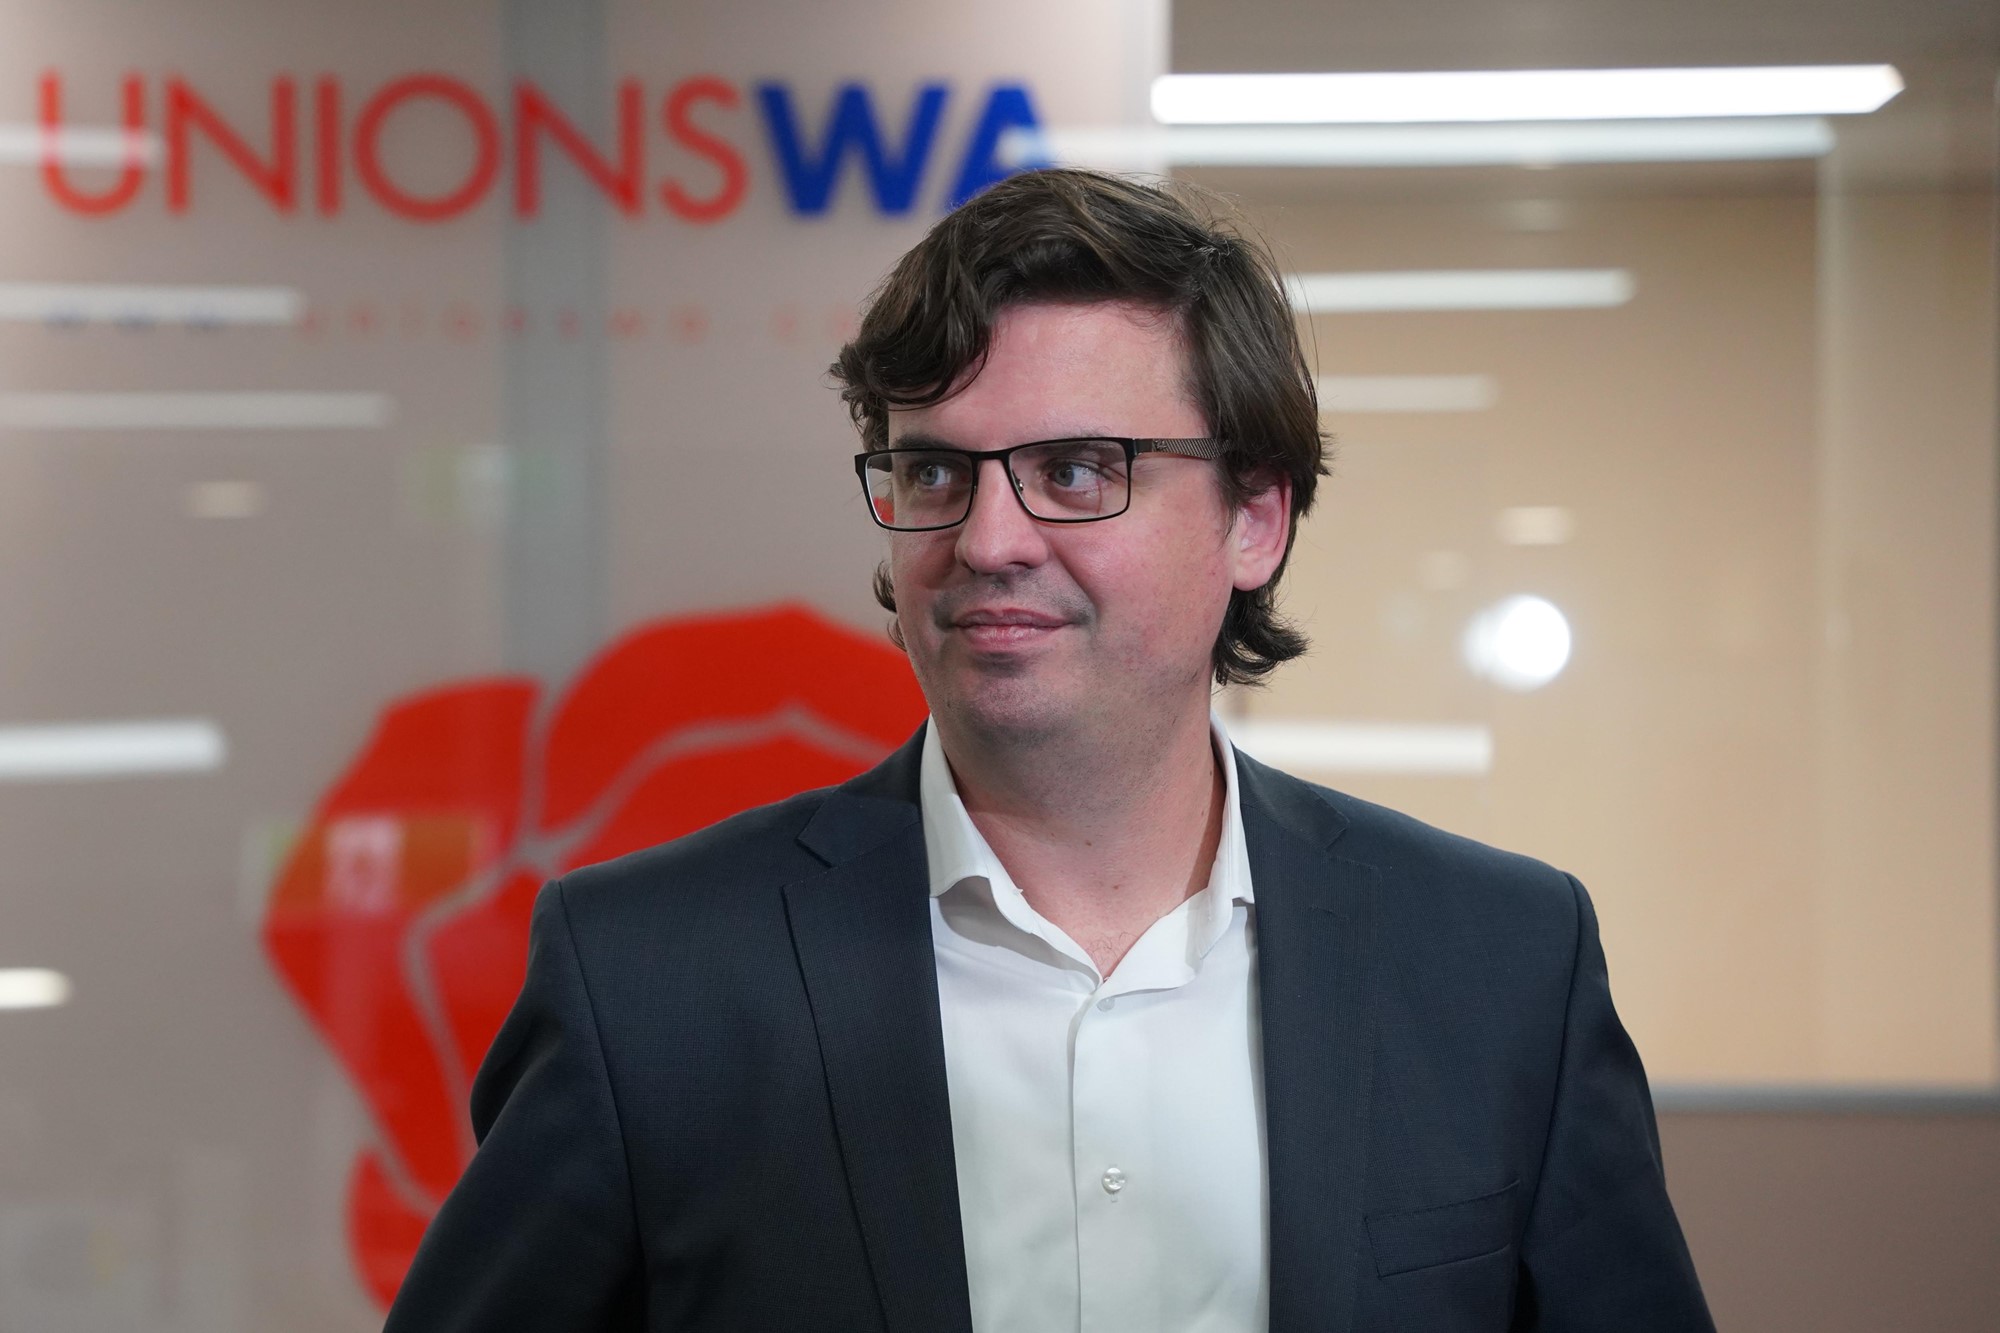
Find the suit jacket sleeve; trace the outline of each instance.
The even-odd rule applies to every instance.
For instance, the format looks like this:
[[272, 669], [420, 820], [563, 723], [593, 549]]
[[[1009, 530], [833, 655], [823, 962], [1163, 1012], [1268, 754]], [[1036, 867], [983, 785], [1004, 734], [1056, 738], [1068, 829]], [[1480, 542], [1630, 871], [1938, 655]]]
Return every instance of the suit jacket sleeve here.
[[1516, 1328], [1524, 1333], [1599, 1333], [1603, 1330], [1712, 1333], [1713, 1326], [1681, 1231], [1667, 1195], [1654, 1113], [1643, 1067], [1613, 1008], [1596, 918], [1583, 886], [1569, 879], [1578, 915], [1577, 949], [1569, 989], [1557, 1085], [1540, 1176], [1523, 1235]]
[[617, 1108], [589, 992], [571, 930], [561, 880], [544, 887], [534, 909], [527, 974], [520, 996], [476, 1076], [470, 1101], [479, 1150], [428, 1229], [388, 1318], [385, 1333], [595, 1332], [639, 1327], [640, 1269], [635, 1216]]

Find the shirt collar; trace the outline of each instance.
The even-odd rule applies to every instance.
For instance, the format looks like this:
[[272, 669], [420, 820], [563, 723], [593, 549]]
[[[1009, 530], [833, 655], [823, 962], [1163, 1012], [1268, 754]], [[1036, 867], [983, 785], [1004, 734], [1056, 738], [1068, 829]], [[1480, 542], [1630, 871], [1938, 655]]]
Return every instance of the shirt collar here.
[[[935, 720], [927, 724], [920, 766], [920, 800], [931, 896], [936, 898], [969, 878], [983, 879], [993, 888], [996, 898], [1018, 893], [1006, 871], [966, 811], [943, 752]], [[1225, 807], [1223, 823], [1206, 894], [1209, 916], [1217, 933], [1229, 914], [1214, 910], [1222, 904], [1255, 902], [1243, 829], [1237, 768], [1233, 746], [1219, 718], [1211, 711], [1209, 732], [1225, 779]]]

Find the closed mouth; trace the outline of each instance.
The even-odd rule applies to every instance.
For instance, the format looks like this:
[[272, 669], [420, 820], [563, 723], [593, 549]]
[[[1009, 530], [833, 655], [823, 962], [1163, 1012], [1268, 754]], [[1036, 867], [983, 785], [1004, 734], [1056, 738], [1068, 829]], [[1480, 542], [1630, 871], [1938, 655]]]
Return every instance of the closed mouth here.
[[1061, 618], [1023, 610], [969, 612], [953, 619], [951, 623], [955, 628], [1006, 628], [1051, 629], [1058, 628], [1067, 623]]

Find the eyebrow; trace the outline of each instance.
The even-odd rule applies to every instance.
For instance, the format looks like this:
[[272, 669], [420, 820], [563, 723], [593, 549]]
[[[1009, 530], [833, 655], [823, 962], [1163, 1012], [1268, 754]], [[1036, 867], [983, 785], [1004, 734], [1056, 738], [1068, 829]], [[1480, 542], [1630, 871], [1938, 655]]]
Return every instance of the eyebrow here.
[[920, 430], [912, 430], [885, 444], [886, 448], [916, 447], [921, 448], [954, 448], [961, 447], [942, 437]]
[[[884, 447], [891, 448], [951, 449], [966, 452], [983, 452], [953, 440], [920, 429], [907, 432]], [[1017, 442], [1024, 444], [1054, 440], [1119, 438], [1103, 431], [1086, 429], [1069, 431]]]

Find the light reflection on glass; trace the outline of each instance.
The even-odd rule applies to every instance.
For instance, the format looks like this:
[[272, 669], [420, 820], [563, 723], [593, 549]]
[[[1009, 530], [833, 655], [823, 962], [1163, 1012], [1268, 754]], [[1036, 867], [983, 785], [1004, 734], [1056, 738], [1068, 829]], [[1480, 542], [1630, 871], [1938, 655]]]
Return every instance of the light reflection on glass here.
[[1477, 615], [1468, 628], [1464, 642], [1466, 661], [1475, 674], [1509, 690], [1527, 691], [1543, 687], [1560, 674], [1569, 660], [1572, 640], [1568, 621], [1554, 604], [1537, 596], [1519, 595], [1503, 600]]

